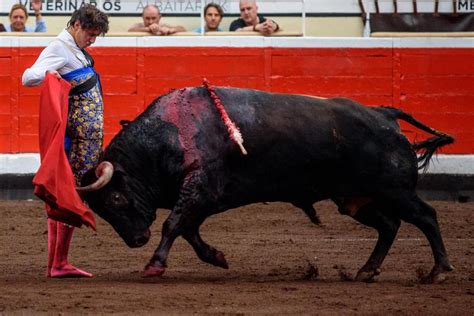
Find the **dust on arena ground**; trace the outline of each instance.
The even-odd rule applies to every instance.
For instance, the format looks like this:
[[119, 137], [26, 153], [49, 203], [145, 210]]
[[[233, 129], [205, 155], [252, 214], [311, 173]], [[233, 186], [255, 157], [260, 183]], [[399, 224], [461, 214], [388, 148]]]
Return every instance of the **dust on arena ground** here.
[[435, 314], [472, 315], [474, 308], [474, 203], [430, 202], [437, 210], [443, 237], [452, 263], [456, 268], [444, 283], [431, 285], [418, 284], [417, 271], [428, 271], [433, 265], [429, 244], [419, 230], [409, 224], [403, 223], [396, 240], [384, 263], [378, 282], [371, 284], [348, 281], [367, 259], [375, 244], [377, 235], [374, 230], [357, 223], [349, 217], [340, 215], [330, 202], [322, 202], [315, 205], [323, 222], [321, 226], [312, 225], [302, 211], [284, 203], [254, 204], [211, 217], [201, 228], [203, 239], [226, 254], [231, 269], [225, 270], [202, 263], [183, 239], [178, 239], [171, 251], [168, 263], [169, 268], [161, 278], [141, 278], [141, 272], [158, 243], [162, 224], [169, 211], [161, 210], [152, 228], [153, 236], [147, 245], [138, 249], [129, 249], [107, 223], [98, 218], [98, 230], [80, 229], [75, 235], [71, 251], [71, 263], [96, 274], [93, 279], [46, 279], [45, 274], [47, 247], [46, 222], [42, 203], [38, 201], [0, 201], [0, 243], [2, 247], [0, 265], [0, 314], [46, 313], [189, 314], [225, 313], [332, 314], [360, 314]]

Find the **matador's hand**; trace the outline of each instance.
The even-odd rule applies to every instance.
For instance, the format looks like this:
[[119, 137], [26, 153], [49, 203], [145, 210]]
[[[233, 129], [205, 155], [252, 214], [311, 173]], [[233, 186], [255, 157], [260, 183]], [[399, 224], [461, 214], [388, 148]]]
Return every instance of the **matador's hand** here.
[[59, 75], [58, 71], [54, 70], [50, 70], [45, 73], [47, 74], [51, 74], [57, 78], [60, 79], [62, 78], [60, 74]]

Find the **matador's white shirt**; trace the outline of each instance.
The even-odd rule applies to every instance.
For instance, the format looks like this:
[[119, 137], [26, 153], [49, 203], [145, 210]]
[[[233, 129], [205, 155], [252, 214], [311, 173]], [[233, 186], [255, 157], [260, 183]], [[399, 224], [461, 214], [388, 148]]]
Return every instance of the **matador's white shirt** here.
[[41, 53], [35, 63], [23, 73], [22, 82], [24, 86], [35, 86], [41, 84], [44, 80], [47, 71], [57, 70], [61, 76], [77, 69], [82, 68], [87, 64], [87, 60], [82, 52], [75, 42], [71, 34], [67, 30], [63, 30], [54, 41], [49, 44]]

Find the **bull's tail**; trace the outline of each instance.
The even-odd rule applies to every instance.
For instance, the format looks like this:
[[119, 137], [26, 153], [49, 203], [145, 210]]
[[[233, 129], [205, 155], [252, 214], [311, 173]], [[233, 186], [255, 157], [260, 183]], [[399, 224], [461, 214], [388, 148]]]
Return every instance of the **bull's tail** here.
[[430, 127], [415, 119], [415, 118], [399, 109], [394, 108], [390, 107], [380, 107], [385, 113], [389, 112], [391, 116], [395, 119], [399, 119], [404, 121], [419, 129], [436, 136], [422, 141], [413, 143], [412, 145], [414, 149], [418, 154], [418, 169], [425, 169], [428, 167], [430, 160], [434, 153], [436, 153], [438, 149], [445, 145], [450, 144], [454, 142], [454, 138], [448, 134], [438, 131]]

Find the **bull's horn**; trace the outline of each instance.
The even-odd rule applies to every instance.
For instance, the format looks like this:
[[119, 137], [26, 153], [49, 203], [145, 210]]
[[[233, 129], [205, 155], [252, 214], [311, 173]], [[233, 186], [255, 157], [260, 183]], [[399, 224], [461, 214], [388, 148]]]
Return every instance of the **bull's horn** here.
[[95, 173], [98, 178], [95, 182], [91, 184], [84, 187], [78, 187], [75, 189], [79, 192], [89, 192], [98, 190], [105, 186], [111, 180], [114, 170], [113, 164], [107, 161], [102, 161], [96, 168]]

